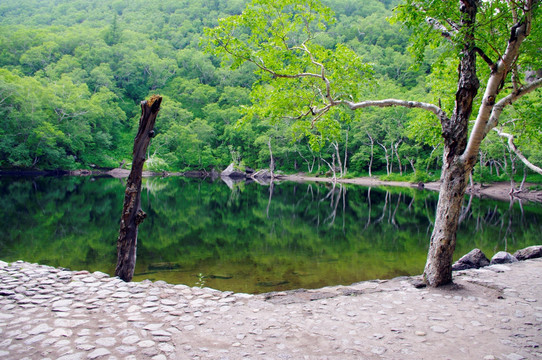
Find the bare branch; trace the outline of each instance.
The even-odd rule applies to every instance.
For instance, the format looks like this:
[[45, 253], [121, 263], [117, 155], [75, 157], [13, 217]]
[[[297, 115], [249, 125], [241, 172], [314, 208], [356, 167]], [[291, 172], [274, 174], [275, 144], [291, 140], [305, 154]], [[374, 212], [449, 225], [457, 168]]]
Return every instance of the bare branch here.
[[542, 168], [539, 167], [533, 164], [519, 151], [514, 143], [514, 136], [510, 134], [506, 133], [501, 130], [497, 128], [492, 129], [497, 132], [499, 136], [504, 137], [508, 139], [508, 146], [511, 151], [515, 153], [522, 162], [530, 169], [537, 173], [542, 175]]
[[225, 52], [233, 56], [254, 64], [261, 70], [265, 72], [270, 73], [273, 77], [278, 78], [289, 78], [293, 79], [306, 77], [321, 78], [321, 75], [310, 73], [286, 74], [279, 73], [267, 67], [262, 59], [259, 58], [258, 61], [250, 57], [243, 56], [233, 51], [229, 48], [227, 43], [221, 42], [217, 45], [223, 48]]
[[323, 80], [326, 86], [326, 94], [325, 96], [332, 104], [333, 100], [331, 96], [331, 85], [325, 74], [325, 66], [321, 63], [316, 61], [312, 53], [310, 52], [305, 43], [303, 43], [299, 49], [300, 49], [307, 53], [309, 56], [313, 65], [319, 67], [321, 72], [320, 75], [321, 80]]
[[478, 47], [474, 47], [474, 51], [476, 51], [481, 58], [488, 64], [492, 71], [494, 71], [496, 66], [495, 65], [491, 59], [479, 48]]
[[429, 25], [435, 29], [435, 30], [440, 31], [442, 36], [447, 39], [450, 40], [451, 36], [457, 32], [456, 30], [451, 30], [433, 18], [427, 18], [426, 21]]
[[491, 115], [488, 121], [484, 131], [484, 138], [489, 132], [489, 131], [497, 126], [500, 116], [505, 107], [512, 104], [520, 98], [524, 96], [541, 87], [542, 87], [542, 78], [539, 78], [531, 83], [523, 86], [516, 91], [510, 94], [502, 99], [494, 105]]
[[311, 114], [314, 115], [313, 109], [310, 105], [309, 108], [310, 109], [306, 112], [302, 113], [299, 115], [294, 117], [292, 116], [285, 116], [282, 118], [286, 119], [293, 120], [298, 120], [303, 118]]
[[5, 101], [14, 94], [12, 93], [8, 95], [1, 99], [0, 100], [0, 105], [4, 103], [4, 101]]
[[448, 119], [447, 115], [442, 109], [435, 105], [427, 103], [412, 101], [408, 101], [396, 99], [384, 99], [386, 100], [366, 101], [355, 103], [350, 101], [344, 100], [337, 101], [338, 104], [342, 103], [348, 106], [352, 110], [363, 108], [372, 107], [390, 107], [397, 106], [409, 108], [419, 108], [434, 113], [438, 117], [441, 122]]
[[518, 15], [516, 9], [516, 5], [514, 1], [508, 0], [507, 0], [509, 7], [511, 11], [514, 23], [517, 23], [518, 21]]
[[460, 25], [450, 19], [446, 19], [446, 22], [451, 26], [454, 31], [454, 33], [457, 33], [460, 29]]
[[316, 117], [312, 119], [311, 124], [312, 127], [314, 127], [314, 124], [322, 117], [326, 114], [333, 105], [331, 104], [329, 104], [324, 107], [325, 108], [319, 109], [311, 109], [313, 113], [318, 115]]
[[531, 27], [530, 18], [526, 16], [526, 21], [515, 24], [511, 29], [511, 35], [506, 49], [504, 54], [497, 62], [487, 82], [485, 91], [481, 105], [472, 131], [469, 138], [466, 149], [461, 157], [462, 161], [474, 163], [478, 153], [481, 143], [489, 131], [496, 126], [498, 119], [503, 108], [522, 96], [534, 90], [542, 84], [536, 85], [536, 81], [503, 98], [496, 104], [497, 97], [501, 90], [506, 79], [507, 74], [517, 60], [518, 59], [520, 46], [528, 35]]

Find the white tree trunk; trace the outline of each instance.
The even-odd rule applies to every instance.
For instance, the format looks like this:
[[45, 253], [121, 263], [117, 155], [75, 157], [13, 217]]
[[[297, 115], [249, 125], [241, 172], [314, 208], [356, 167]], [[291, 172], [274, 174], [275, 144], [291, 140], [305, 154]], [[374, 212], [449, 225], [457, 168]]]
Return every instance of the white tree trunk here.
[[367, 136], [369, 137], [370, 141], [370, 146], [371, 150], [370, 155], [369, 168], [368, 166], [369, 177], [372, 177], [372, 166], [374, 155], [374, 140], [372, 136], [367, 132]]
[[343, 170], [343, 174], [345, 177], [347, 173], [347, 169], [348, 151], [348, 138], [349, 132], [347, 129], [346, 133], [345, 146], [344, 155]]
[[376, 141], [378, 145], [382, 147], [385, 153], [386, 165], [386, 169], [388, 177], [390, 174], [390, 161], [388, 153], [388, 148], [387, 150], [386, 146], [381, 143], [377, 141]]
[[271, 179], [274, 179], [274, 172], [275, 164], [273, 156], [271, 142], [271, 138], [269, 138], [268, 141], [268, 145], [270, 156], [270, 167]]
[[399, 156], [398, 149], [399, 146], [402, 141], [403, 140], [399, 140], [394, 146], [394, 152], [395, 152], [398, 164], [401, 177], [403, 174], [403, 172], [401, 160]]
[[[343, 176], [343, 170], [342, 163], [339, 150], [339, 146], [338, 142], [334, 141], [332, 144], [335, 150], [335, 153], [333, 159], [337, 158], [338, 163], [340, 178], [344, 177]], [[335, 168], [335, 163], [333, 160], [333, 165]]]

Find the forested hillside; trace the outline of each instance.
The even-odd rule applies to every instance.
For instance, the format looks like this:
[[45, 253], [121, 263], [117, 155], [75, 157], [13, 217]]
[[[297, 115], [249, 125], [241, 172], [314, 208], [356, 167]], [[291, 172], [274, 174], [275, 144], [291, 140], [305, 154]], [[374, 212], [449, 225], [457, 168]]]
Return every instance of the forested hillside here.
[[[0, 1], [0, 168], [74, 169], [92, 166], [116, 167], [124, 160], [130, 162], [131, 149], [139, 115], [139, 102], [152, 94], [160, 94], [164, 98], [156, 126], [157, 135], [152, 142], [147, 163], [148, 169], [173, 171], [222, 169], [232, 162], [255, 168], [268, 168], [272, 152], [277, 169], [289, 172], [326, 172], [333, 168], [338, 174], [415, 173], [418, 180], [439, 170], [441, 142], [438, 122], [418, 111], [394, 108], [346, 112], [336, 119], [319, 124], [308, 134], [293, 127], [289, 121], [257, 117], [238, 123], [251, 103], [251, 91], [256, 80], [253, 67], [244, 65], [233, 71], [222, 68], [219, 60], [205, 50], [202, 40], [204, 28], [215, 26], [219, 18], [240, 13], [246, 1], [216, 0], [113, 1], [21, 0], [16, 2]], [[319, 35], [316, 41], [326, 49], [335, 49], [343, 44], [358, 55], [372, 78], [364, 86], [372, 98], [414, 98], [436, 103], [452, 100], [455, 89], [447, 85], [447, 78], [454, 82], [456, 64], [441, 62], [438, 53], [429, 53], [420, 64], [407, 51], [409, 32], [387, 21], [399, 0], [329, 0], [324, 2], [334, 13], [335, 21], [330, 21], [326, 32]], [[478, 171], [504, 178], [523, 166], [496, 132], [485, 142]], [[515, 130], [515, 143], [532, 162], [542, 164], [542, 139], [539, 123], [515, 121], [505, 131]], [[512, 113], [504, 115], [505, 120], [540, 117], [541, 92], [523, 100]], [[453, 103], [442, 103], [443, 107], [453, 108]]]

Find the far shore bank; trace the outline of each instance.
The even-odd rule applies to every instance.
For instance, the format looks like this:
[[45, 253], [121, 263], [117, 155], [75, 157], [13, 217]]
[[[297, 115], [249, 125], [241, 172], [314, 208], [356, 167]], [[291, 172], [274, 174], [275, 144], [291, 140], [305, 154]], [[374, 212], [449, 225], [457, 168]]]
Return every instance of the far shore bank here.
[[[475, 183], [473, 187], [468, 186], [466, 193], [475, 196], [485, 198], [490, 198], [503, 201], [509, 201], [513, 199], [519, 199], [542, 203], [542, 191], [536, 190], [528, 190], [529, 187], [539, 185], [534, 183], [525, 183], [523, 191], [515, 190], [512, 196], [510, 183], [506, 182], [498, 182], [480, 185]], [[303, 175], [282, 175], [277, 178], [283, 180], [302, 182], [327, 182], [331, 183], [334, 181], [337, 183], [352, 184], [370, 187], [379, 186], [407, 187], [411, 188], [426, 189], [439, 192], [441, 181], [421, 183], [416, 183], [396, 181], [386, 181], [373, 177], [361, 177], [349, 179], [337, 179], [307, 176]]]
[[[387, 181], [381, 180], [376, 177], [338, 178], [334, 179], [329, 177], [319, 177], [302, 174], [295, 174], [285, 175], [282, 174], [274, 176], [276, 181], [311, 182], [320, 182], [346, 184], [351, 184], [369, 187], [380, 186], [405, 187], [431, 190], [439, 192], [441, 183], [440, 181], [421, 183], [413, 183], [406, 181]], [[522, 191], [517, 190], [511, 191], [511, 186], [509, 182], [494, 182], [496, 183], [476, 184], [467, 187], [466, 194], [484, 198], [489, 198], [504, 201], [508, 201], [520, 199], [538, 203], [542, 203], [542, 191], [538, 190], [529, 190], [529, 188], [541, 184], [533, 183], [525, 183]], [[112, 170], [101, 169], [65, 171], [61, 170], [47, 171], [0, 171], [0, 176], [15, 176], [19, 175], [28, 176], [38, 176], [42, 175], [55, 176], [109, 176], [117, 178], [121, 178], [128, 177], [130, 170], [117, 168]], [[143, 177], [164, 176], [209, 177], [220, 177], [219, 173], [209, 173], [201, 171], [185, 172], [159, 172], [143, 171]]]

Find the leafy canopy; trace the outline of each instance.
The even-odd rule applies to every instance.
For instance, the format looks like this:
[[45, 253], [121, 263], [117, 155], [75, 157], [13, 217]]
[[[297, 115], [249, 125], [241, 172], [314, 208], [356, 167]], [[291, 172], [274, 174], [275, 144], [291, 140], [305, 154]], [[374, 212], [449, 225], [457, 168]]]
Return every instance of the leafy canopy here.
[[253, 106], [245, 109], [243, 121], [258, 118], [273, 121], [289, 119], [297, 123], [294, 127], [298, 134], [309, 136], [311, 145], [317, 150], [321, 149], [326, 140], [337, 138], [340, 118], [345, 118], [344, 113], [346, 109], [335, 107], [335, 103], [343, 98], [349, 99], [359, 96], [370, 79], [372, 74], [371, 66], [363, 62], [362, 58], [346, 45], [338, 43], [333, 50], [326, 48], [318, 43], [319, 37], [324, 34], [329, 24], [333, 22], [333, 12], [319, 1], [312, 0], [294, 1], [257, 0], [250, 3], [243, 13], [219, 20], [219, 25], [212, 29], [205, 29], [207, 50], [221, 58], [223, 63], [234, 69], [247, 62], [256, 65], [260, 81], [253, 85], [252, 98]]

